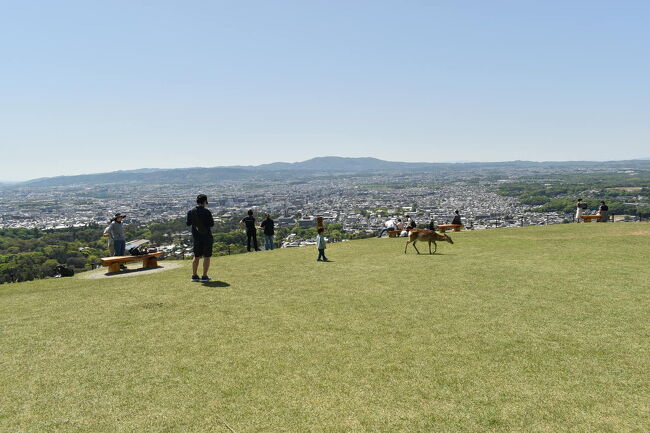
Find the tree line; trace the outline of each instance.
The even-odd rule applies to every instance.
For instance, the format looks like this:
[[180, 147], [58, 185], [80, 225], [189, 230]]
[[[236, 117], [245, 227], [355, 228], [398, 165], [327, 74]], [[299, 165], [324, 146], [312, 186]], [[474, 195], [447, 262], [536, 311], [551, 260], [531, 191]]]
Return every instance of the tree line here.
[[504, 183], [499, 186], [497, 192], [502, 195], [516, 197], [524, 204], [534, 206], [532, 210], [540, 212], [556, 212], [570, 214], [575, 212], [577, 199], [581, 197], [589, 209], [596, 210], [601, 200], [605, 200], [609, 208], [609, 213], [616, 215], [634, 215], [644, 218], [650, 218], [650, 172], [637, 172], [633, 173], [591, 173], [549, 176], [542, 178], [513, 182]]
[[[100, 258], [109, 255], [107, 239], [102, 237], [105, 226], [96, 224], [83, 227], [75, 227], [47, 230], [19, 228], [0, 229], [0, 284], [46, 278], [54, 275], [56, 266], [63, 265], [73, 269], [77, 272], [90, 270], [100, 265]], [[149, 239], [154, 247], [173, 244], [180, 246], [177, 250], [167, 253], [166, 257], [172, 259], [185, 258], [191, 246], [191, 239], [184, 217], [163, 222], [153, 223], [143, 226], [125, 224], [126, 240]], [[241, 216], [217, 222], [213, 230], [215, 255], [237, 254], [245, 252], [246, 234], [238, 227]], [[316, 237], [316, 227], [303, 228], [295, 226], [276, 229], [276, 243], [295, 232], [297, 238], [307, 239]], [[334, 241], [366, 236], [363, 234], [346, 234], [340, 224], [331, 224], [327, 226], [327, 236]]]

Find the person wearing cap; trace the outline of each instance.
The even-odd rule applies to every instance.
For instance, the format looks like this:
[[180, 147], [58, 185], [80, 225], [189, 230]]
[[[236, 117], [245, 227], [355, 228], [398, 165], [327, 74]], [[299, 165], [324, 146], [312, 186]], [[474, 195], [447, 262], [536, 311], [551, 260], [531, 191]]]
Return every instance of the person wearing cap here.
[[114, 253], [115, 256], [125, 256], [125, 249], [126, 245], [124, 227], [122, 222], [127, 215], [120, 213], [116, 213], [114, 217], [105, 231], [105, 235], [107, 235], [109, 239], [113, 239]]
[[[211, 228], [214, 224], [212, 213], [206, 208], [208, 204], [207, 196], [204, 194], [199, 194], [196, 200], [197, 205], [187, 213], [186, 225], [192, 227], [193, 247], [194, 258], [192, 264], [193, 273], [191, 279], [192, 282], [207, 282], [212, 279], [207, 275], [213, 253], [213, 236], [211, 232]], [[198, 273], [199, 261], [203, 257], [203, 276], [199, 278]]]

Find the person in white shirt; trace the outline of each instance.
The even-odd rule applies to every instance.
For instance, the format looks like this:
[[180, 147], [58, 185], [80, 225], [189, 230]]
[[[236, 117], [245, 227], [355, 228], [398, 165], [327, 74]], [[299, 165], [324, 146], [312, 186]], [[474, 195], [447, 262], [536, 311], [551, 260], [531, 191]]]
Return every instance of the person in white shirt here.
[[380, 230], [377, 237], [381, 238], [383, 234], [389, 231], [392, 231], [397, 229], [397, 224], [394, 218], [388, 220], [384, 223], [384, 227]]
[[587, 207], [585, 203], [583, 203], [581, 198], [577, 200], [576, 208], [575, 221], [578, 223], [582, 222], [581, 221], [581, 217], [583, 214], [583, 212], [586, 208]]

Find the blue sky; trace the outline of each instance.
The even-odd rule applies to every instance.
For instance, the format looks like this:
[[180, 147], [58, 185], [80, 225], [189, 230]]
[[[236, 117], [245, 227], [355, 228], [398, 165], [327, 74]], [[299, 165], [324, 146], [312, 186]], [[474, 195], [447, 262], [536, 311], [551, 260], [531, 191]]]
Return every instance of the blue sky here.
[[349, 1], [70, 1], [0, 2], [0, 141], [2, 164], [1, 180], [19, 180], [37, 177], [149, 167], [188, 167], [296, 161], [322, 155], [367, 156], [404, 161], [599, 160], [650, 157], [650, 25], [650, 2], [644, 1]]

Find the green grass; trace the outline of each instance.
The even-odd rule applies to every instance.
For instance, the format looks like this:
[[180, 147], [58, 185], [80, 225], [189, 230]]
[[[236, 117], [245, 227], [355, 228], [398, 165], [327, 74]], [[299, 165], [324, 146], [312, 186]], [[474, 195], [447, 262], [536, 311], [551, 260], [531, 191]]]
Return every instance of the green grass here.
[[108, 279], [60, 279], [0, 286], [0, 432], [229, 432], [223, 420], [238, 432], [648, 432], [650, 424], [650, 224], [584, 224], [480, 231], [452, 234], [456, 245], [440, 244], [438, 256], [403, 254], [404, 239], [371, 239], [332, 245], [326, 250], [333, 263], [316, 263], [316, 248], [300, 248], [216, 258], [212, 274], [219, 282], [209, 286], [189, 282], [189, 261], [178, 269], [147, 275]]

